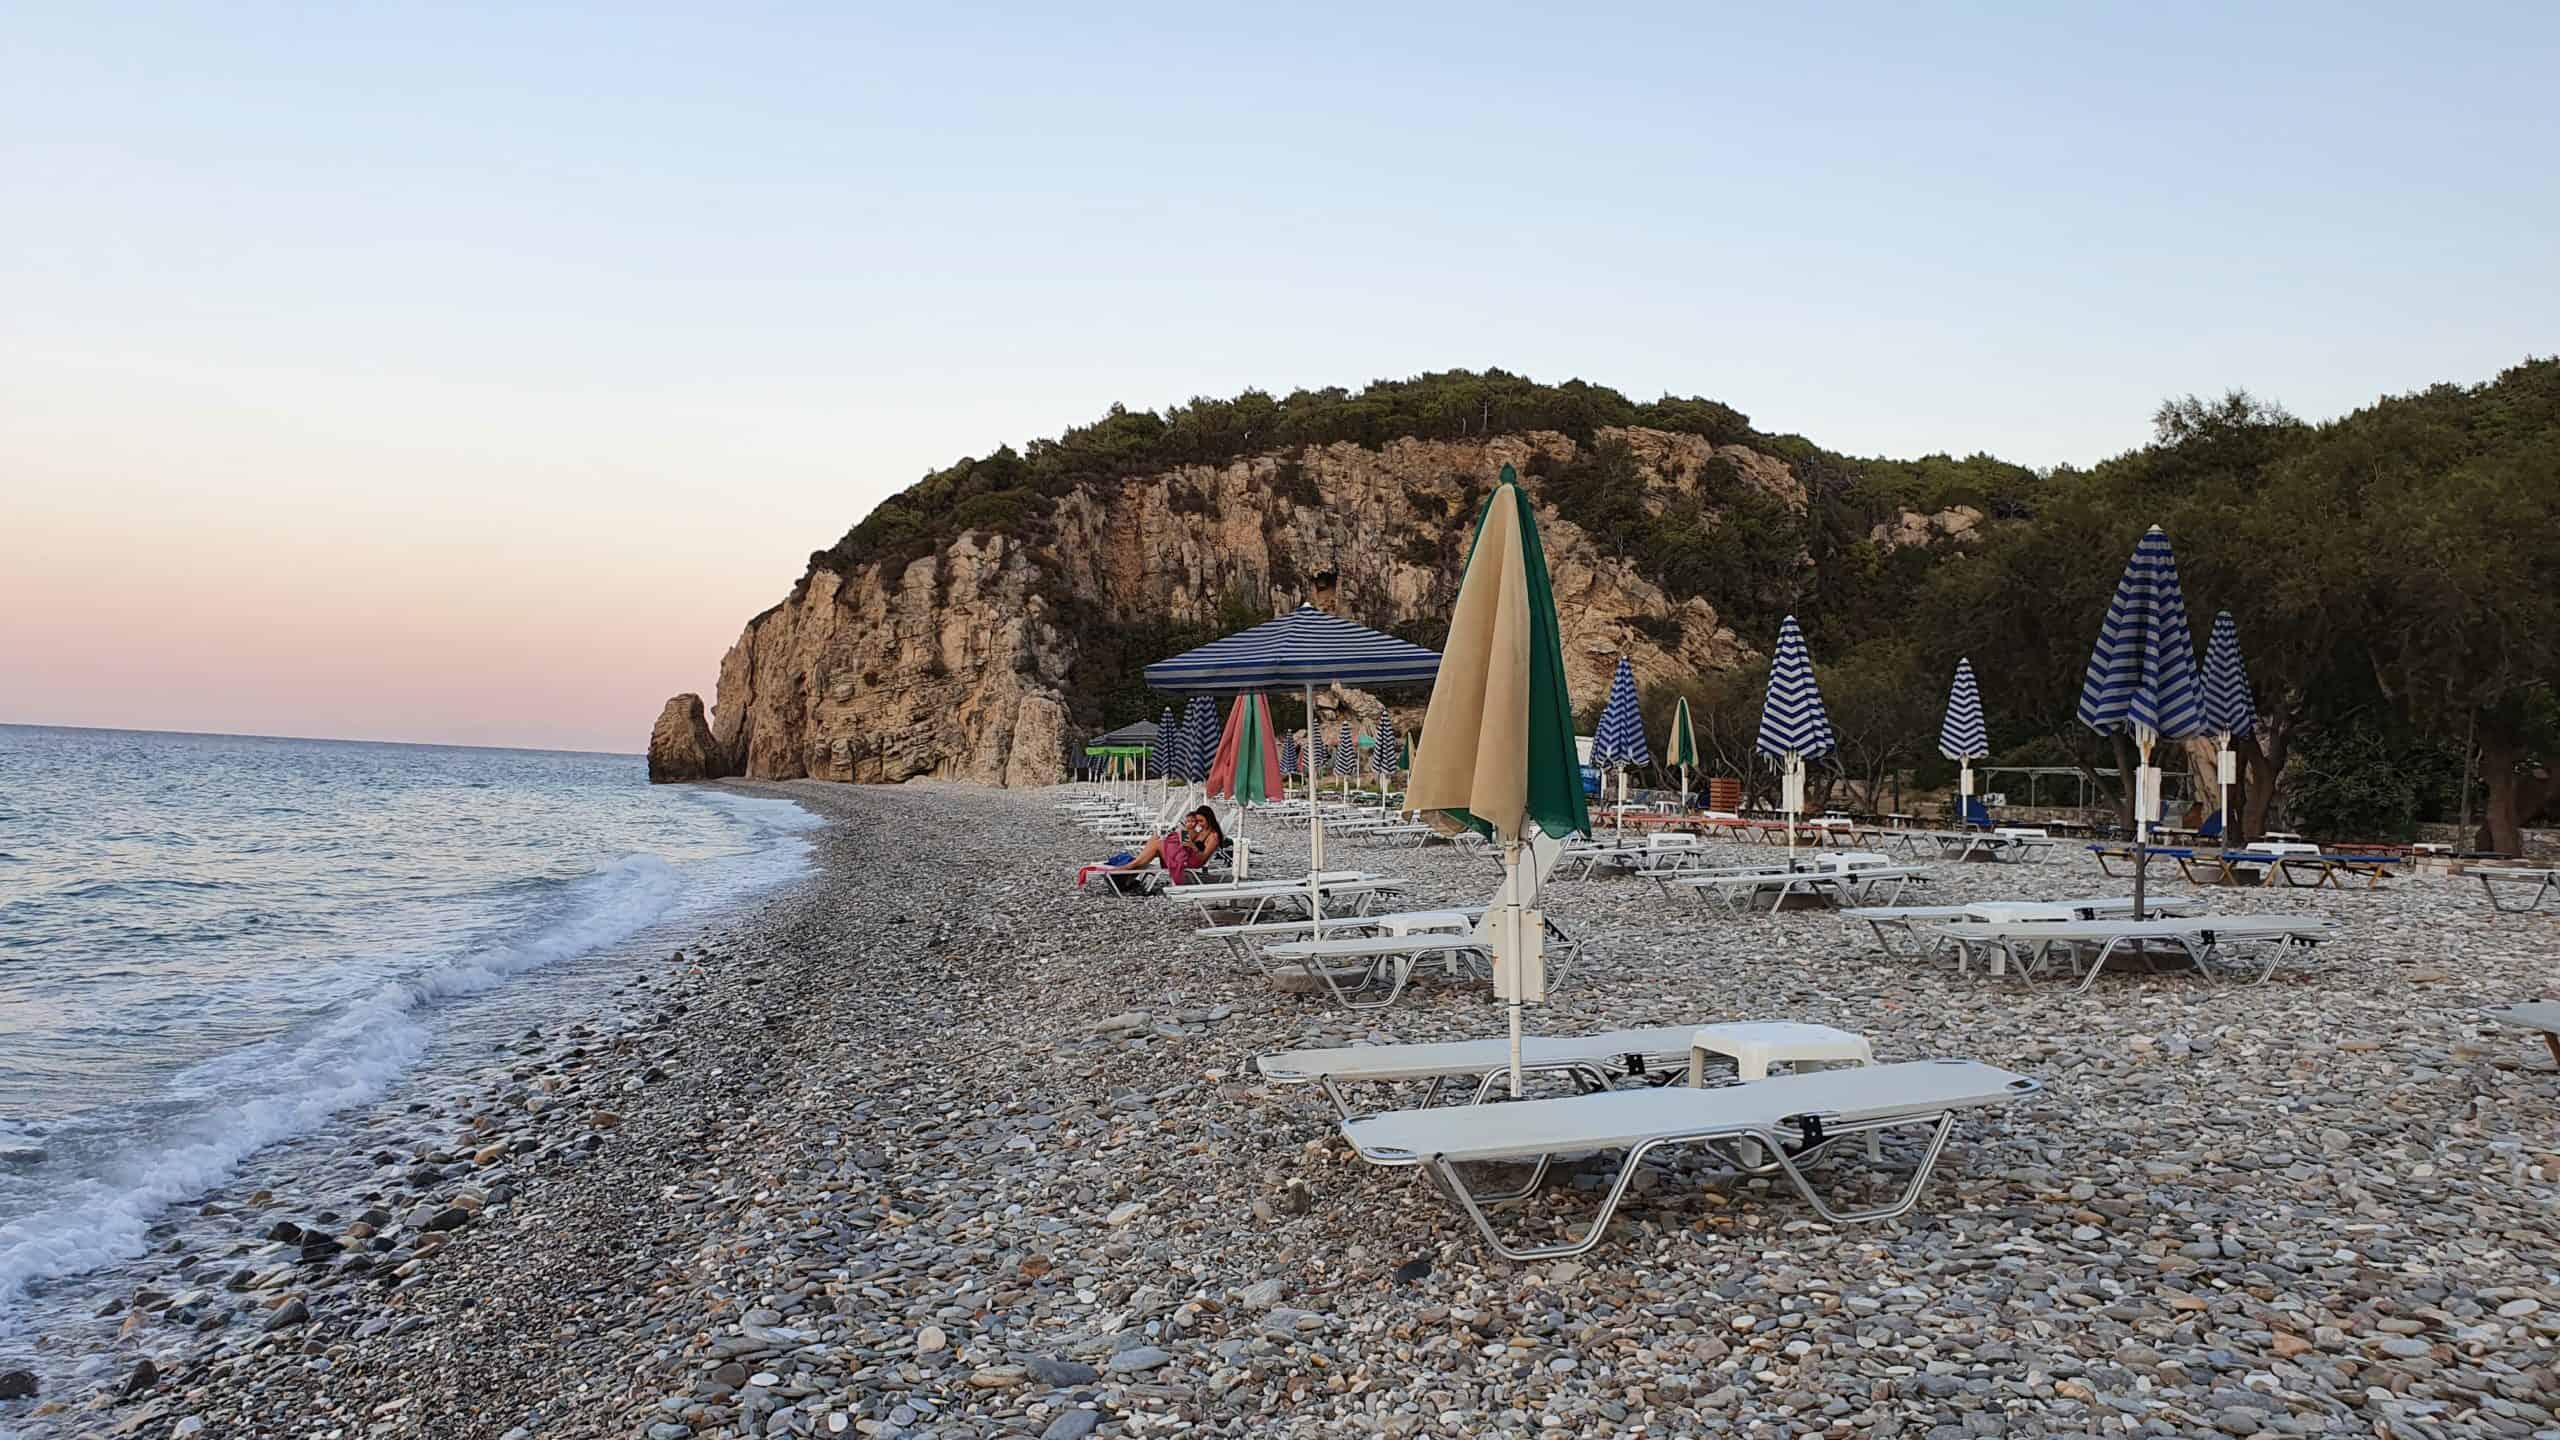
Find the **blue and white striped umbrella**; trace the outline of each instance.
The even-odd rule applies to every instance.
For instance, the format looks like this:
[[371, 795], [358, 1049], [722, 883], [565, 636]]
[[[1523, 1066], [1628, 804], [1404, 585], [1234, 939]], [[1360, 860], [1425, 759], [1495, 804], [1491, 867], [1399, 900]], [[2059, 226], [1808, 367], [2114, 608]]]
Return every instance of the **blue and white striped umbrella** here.
[[1373, 768], [1381, 777], [1392, 775], [1399, 768], [1401, 740], [1391, 714], [1382, 711], [1375, 732], [1375, 746], [1372, 759]]
[[1216, 702], [1203, 694], [1190, 699], [1184, 729], [1190, 765], [1183, 773], [1193, 783], [1205, 783], [1214, 764], [1222, 735], [1221, 717]]
[[2203, 698], [2194, 658], [2194, 644], [2170, 541], [2155, 525], [2140, 540], [2119, 583], [2088, 666], [2076, 712], [2083, 723], [2102, 735], [2129, 733], [2144, 746], [2156, 739], [2188, 739], [2205, 733]]
[[1301, 774], [1300, 764], [1302, 758], [1295, 733], [1289, 733], [1282, 736], [1280, 748], [1280, 759], [1281, 771], [1284, 776], [1296, 776]]
[[1360, 767], [1359, 750], [1351, 727], [1347, 719], [1339, 725], [1337, 741], [1330, 756], [1332, 773], [1343, 778], [1357, 775]]
[[2204, 732], [2233, 738], [2254, 732], [2254, 701], [2242, 656], [2236, 621], [2228, 610], [2217, 613], [2210, 632], [2203, 677]]
[[1639, 699], [1630, 661], [1622, 655], [1617, 662], [1607, 701], [1596, 726], [1592, 755], [1594, 764], [1605, 767], [1650, 765], [1651, 755], [1640, 712]]
[[1938, 740], [1939, 751], [1947, 758], [1965, 761], [1982, 759], [1988, 756], [1987, 730], [1976, 680], [1968, 659], [1959, 659]]
[[1353, 687], [1424, 683], [1435, 678], [1441, 660], [1437, 653], [1304, 605], [1291, 613], [1144, 668], [1145, 683], [1156, 689], [1216, 694], [1339, 683]]
[[1791, 614], [1784, 618], [1772, 663], [1770, 678], [1756, 741], [1756, 750], [1774, 757], [1799, 756], [1809, 758], [1830, 754], [1837, 746], [1797, 621]]
[[1175, 723], [1175, 710], [1169, 705], [1162, 710], [1157, 726], [1159, 738], [1152, 759], [1158, 778], [1169, 778], [1176, 773], [1175, 763], [1180, 753], [1182, 735]]

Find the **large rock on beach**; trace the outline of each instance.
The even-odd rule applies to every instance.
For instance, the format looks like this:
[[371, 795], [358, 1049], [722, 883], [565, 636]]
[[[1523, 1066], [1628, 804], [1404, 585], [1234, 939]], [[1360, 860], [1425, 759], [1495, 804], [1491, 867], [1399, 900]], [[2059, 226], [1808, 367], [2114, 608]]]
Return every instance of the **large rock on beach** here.
[[647, 752], [648, 775], [652, 783], [672, 783], [715, 779], [732, 772], [722, 762], [724, 752], [712, 734], [700, 695], [685, 693], [669, 699], [652, 729]]

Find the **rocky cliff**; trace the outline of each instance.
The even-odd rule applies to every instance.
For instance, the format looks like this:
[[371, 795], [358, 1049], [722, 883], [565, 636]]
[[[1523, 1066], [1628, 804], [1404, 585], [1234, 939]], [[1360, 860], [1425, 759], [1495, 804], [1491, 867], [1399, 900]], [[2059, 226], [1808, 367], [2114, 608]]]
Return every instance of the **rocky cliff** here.
[[[1702, 484], [1802, 513], [1808, 487], [1786, 460], [1749, 446], [1643, 427], [1605, 427], [1585, 446], [1557, 431], [1534, 431], [1476, 439], [1316, 445], [1078, 485], [1057, 497], [1031, 536], [969, 530], [915, 558], [832, 569], [822, 554], [786, 601], [751, 621], [722, 662], [711, 720], [717, 772], [888, 783], [929, 775], [1008, 785], [1050, 784], [1064, 775], [1072, 742], [1118, 716], [1098, 713], [1100, 679], [1160, 655], [1122, 653], [1312, 603], [1361, 623], [1436, 645], [1455, 592], [1473, 522], [1503, 465], [1517, 465], [1539, 510], [1577, 700], [1603, 697], [1616, 656], [1628, 654], [1645, 676], [1706, 672], [1747, 661], [1753, 650], [1703, 597], [1674, 598], [1625, 555], [1549, 505], [1543, 476], [1565, 473], [1600, 446], [1633, 471], [1646, 513], [1702, 514]], [[1895, 543], [1924, 543], [1944, 520], [1890, 527]], [[1323, 703], [1374, 715], [1373, 700], [1336, 696]]]

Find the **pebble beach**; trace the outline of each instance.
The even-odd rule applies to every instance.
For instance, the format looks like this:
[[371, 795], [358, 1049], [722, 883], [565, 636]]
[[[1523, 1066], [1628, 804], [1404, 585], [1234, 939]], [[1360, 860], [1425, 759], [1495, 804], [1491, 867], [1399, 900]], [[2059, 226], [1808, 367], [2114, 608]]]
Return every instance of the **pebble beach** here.
[[[191, 1205], [92, 1325], [45, 1340], [66, 1378], [0, 1404], [0, 1433], [25, 1436], [864, 1437], [1849, 1435], [2560, 1435], [2560, 1080], [2538, 1035], [2486, 1023], [2481, 1007], [2560, 994], [2560, 915], [2494, 915], [2472, 881], [2415, 873], [2373, 889], [2204, 891], [2208, 909], [2321, 912], [2345, 933], [2261, 986], [2180, 974], [2108, 973], [2089, 992], [1886, 955], [1827, 913], [1727, 917], [1626, 877], [1556, 883], [1545, 906], [1585, 947], [1569, 981], [1528, 1022], [1549, 1034], [1754, 1019], [1814, 1021], [1867, 1035], [1879, 1060], [1969, 1057], [2040, 1079], [2029, 1101], [1964, 1116], [1917, 1210], [1896, 1221], [1832, 1228], [1788, 1190], [1693, 1158], [1645, 1173], [1598, 1248], [1569, 1261], [1505, 1262], [1414, 1172], [1360, 1162], [1318, 1092], [1264, 1083], [1252, 1060], [1277, 1049], [1497, 1036], [1504, 1020], [1482, 983], [1420, 977], [1394, 1008], [1358, 1013], [1258, 974], [1192, 934], [1191, 908], [1077, 890], [1073, 871], [1111, 849], [1033, 790], [737, 784], [819, 814], [812, 873], [721, 919], [623, 987], [609, 1008], [531, 1027], [485, 1072], [453, 1074], [354, 1119], [333, 1183], [273, 1188], [257, 1172]], [[2124, 895], [2076, 845], [2037, 865], [1935, 863], [1905, 903]], [[1497, 876], [1483, 856], [1349, 843], [1328, 857], [1408, 881], [1409, 908], [1483, 901]], [[1608, 1171], [1564, 1165], [1530, 1212], [1578, 1221]], [[1893, 1143], [1870, 1179], [1858, 1154], [1827, 1162], [1853, 1194], [1889, 1191], [1916, 1147]], [[1264, 873], [1304, 871], [1305, 831], [1247, 826]]]

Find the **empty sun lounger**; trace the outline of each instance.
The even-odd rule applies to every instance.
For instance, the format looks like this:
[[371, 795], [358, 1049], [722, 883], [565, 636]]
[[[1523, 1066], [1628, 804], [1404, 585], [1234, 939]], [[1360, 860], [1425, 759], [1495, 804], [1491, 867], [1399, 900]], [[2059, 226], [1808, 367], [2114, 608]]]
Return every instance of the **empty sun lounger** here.
[[[1867, 924], [1881, 949], [1890, 955], [1919, 954], [1929, 946], [1901, 947], [1895, 937], [1912, 938], [1916, 926], [1936, 922], [2061, 922], [2131, 917], [2134, 903], [2130, 897], [2054, 901], [1984, 901], [1965, 904], [1893, 907], [1852, 907], [1838, 912], [1845, 926]], [[2145, 907], [2152, 917], [2194, 915], [2202, 910], [2203, 902], [2192, 897], [2147, 896]]]
[[[1654, 1151], [1673, 1146], [1706, 1146], [1749, 1174], [1782, 1174], [1823, 1218], [1835, 1224], [1893, 1218], [1914, 1208], [1960, 1113], [2015, 1100], [2039, 1090], [2039, 1081], [1977, 1062], [1945, 1060], [1802, 1072], [1718, 1089], [1650, 1088], [1506, 1103], [1400, 1111], [1342, 1122], [1340, 1132], [1366, 1160], [1380, 1165], [1421, 1167], [1454, 1198], [1497, 1252], [1518, 1261], [1585, 1253], [1600, 1241], [1638, 1166]], [[1622, 1154], [1613, 1180], [1582, 1238], [1557, 1244], [1516, 1246], [1495, 1229], [1484, 1208], [1528, 1198], [1558, 1156], [1611, 1151]], [[1811, 1184], [1802, 1166], [1840, 1137], [1905, 1128], [1926, 1129], [1930, 1139], [1901, 1195], [1886, 1205], [1853, 1211], [1835, 1210]], [[1457, 1167], [1477, 1162], [1527, 1162], [1535, 1167], [1528, 1182], [1506, 1193], [1478, 1195]], [[1769, 1158], [1755, 1165], [1742, 1158], [1745, 1144]]]
[[[1465, 966], [1490, 979], [1493, 956], [1491, 937], [1480, 924], [1463, 931], [1442, 930], [1287, 941], [1266, 946], [1261, 954], [1267, 965], [1316, 977], [1347, 1009], [1363, 1010], [1389, 1007], [1400, 997], [1416, 962], [1436, 957], [1447, 961], [1453, 974]], [[1550, 916], [1544, 925], [1552, 964], [1547, 976], [1550, 987], [1563, 985], [1581, 948]]]
[[2560, 1001], [2535, 1001], [2488, 1008], [2484, 1013], [2494, 1023], [2538, 1031], [2543, 1037], [2556, 1065], [2560, 1065]]
[[2076, 988], [2083, 993], [2093, 986], [2108, 961], [2119, 954], [2176, 953], [2204, 975], [2229, 952], [2256, 946], [2266, 956], [2255, 981], [2265, 983], [2286, 951], [2314, 946], [2337, 935], [2338, 925], [2327, 917], [2284, 915], [2211, 915], [2147, 920], [2123, 919], [2056, 922], [1942, 923], [1923, 926], [1923, 933], [1934, 941], [1955, 946], [1963, 964], [1977, 951], [2020, 965], [2022, 975], [2033, 976], [2047, 960], [2059, 957], [2074, 965], [2083, 954], [2089, 958], [2087, 971], [2079, 975]]
[[1913, 867], [1885, 864], [1846, 866], [1816, 864], [1789, 870], [1766, 870], [1737, 873], [1675, 874], [1667, 884], [1703, 900], [1712, 899], [1729, 913], [1740, 914], [1758, 907], [1764, 896], [1767, 910], [1773, 914], [1784, 906], [1790, 896], [1803, 895], [1827, 900], [1837, 907], [1879, 898], [1876, 891], [1889, 887], [1881, 898], [1889, 906], [1911, 880], [1925, 878], [1926, 871]]
[[1438, 909], [1367, 913], [1310, 920], [1306, 918], [1201, 927], [1193, 931], [1197, 938], [1223, 941], [1238, 960], [1249, 958], [1249, 945], [1334, 936], [1411, 933], [1471, 929], [1487, 909], [1482, 904]]
[[[2560, 899], [2560, 869], [2499, 866], [2476, 866], [2465, 872], [2479, 880], [2494, 910], [2503, 913], [2530, 913], [2540, 908], [2546, 899]], [[2500, 889], [2503, 885], [2511, 891], [2528, 888], [2531, 892], [2522, 904], [2514, 904], [2501, 899]]]
[[[1710, 1052], [1729, 1057], [1737, 1080], [1765, 1079], [1775, 1064], [1841, 1063], [1843, 1055], [1860, 1064], [1872, 1060], [1863, 1038], [1830, 1027], [1792, 1022], [1729, 1022], [1704, 1025], [1642, 1028], [1579, 1036], [1527, 1036], [1522, 1039], [1521, 1063], [1524, 1073], [1565, 1073], [1589, 1091], [1629, 1084], [1703, 1083], [1703, 1056]], [[1498, 1037], [1471, 1041], [1371, 1045], [1287, 1052], [1257, 1057], [1257, 1070], [1276, 1084], [1319, 1086], [1344, 1120], [1357, 1117], [1340, 1086], [1424, 1081], [1430, 1085], [1417, 1105], [1403, 1108], [1426, 1109], [1437, 1103], [1447, 1082], [1472, 1082], [1464, 1103], [1483, 1103], [1509, 1077], [1509, 1040]]]

